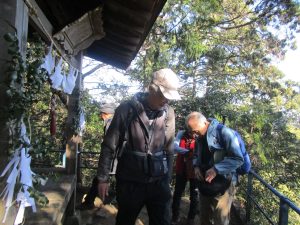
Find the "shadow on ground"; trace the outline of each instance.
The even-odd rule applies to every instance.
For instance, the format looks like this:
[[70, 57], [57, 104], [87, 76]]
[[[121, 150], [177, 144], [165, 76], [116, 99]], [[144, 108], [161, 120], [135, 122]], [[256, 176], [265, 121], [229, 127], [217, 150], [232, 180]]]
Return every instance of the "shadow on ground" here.
[[[115, 218], [117, 213], [117, 209], [114, 204], [104, 205], [100, 199], [96, 197], [95, 203], [94, 201], [95, 206], [93, 209], [80, 211], [78, 210], [76, 211], [76, 215], [78, 223], [77, 224], [83, 225], [111, 225], [115, 224]], [[189, 199], [183, 196], [181, 206], [181, 212], [180, 221], [178, 225], [186, 225], [186, 216], [188, 215], [189, 205]], [[135, 225], [148, 225], [148, 216], [147, 212], [145, 208], [143, 208], [137, 220]], [[231, 221], [230, 225], [243, 225], [242, 221], [238, 217], [238, 212], [236, 208], [233, 208], [231, 212]], [[77, 198], [80, 201], [76, 204], [80, 204], [84, 196], [84, 191], [78, 193]], [[75, 223], [70, 221], [66, 221], [63, 225], [77, 225]], [[199, 219], [198, 214], [195, 219], [195, 225], [199, 225]]]

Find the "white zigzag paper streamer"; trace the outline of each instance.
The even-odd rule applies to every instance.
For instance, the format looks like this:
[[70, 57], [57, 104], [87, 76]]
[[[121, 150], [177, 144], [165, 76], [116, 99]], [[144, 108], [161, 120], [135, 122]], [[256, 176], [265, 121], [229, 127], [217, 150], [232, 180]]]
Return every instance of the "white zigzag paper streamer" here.
[[[7, 165], [1, 174], [0, 177], [2, 177], [9, 173], [9, 175], [6, 182], [7, 184], [3, 191], [0, 195], [5, 202], [5, 214], [2, 223], [5, 223], [10, 208], [13, 204], [13, 198], [16, 184], [18, 179], [22, 186], [18, 192], [16, 200], [19, 204], [18, 212], [13, 225], [17, 225], [23, 222], [25, 209], [27, 207], [32, 207], [33, 212], [36, 212], [36, 206], [35, 201], [32, 197], [31, 198], [27, 188], [32, 187], [32, 172], [30, 166], [31, 161], [31, 157], [27, 153], [27, 149], [21, 146], [15, 150], [13, 157]], [[26, 127], [22, 120], [21, 123], [21, 133], [20, 138], [29, 145], [30, 141], [26, 134]]]

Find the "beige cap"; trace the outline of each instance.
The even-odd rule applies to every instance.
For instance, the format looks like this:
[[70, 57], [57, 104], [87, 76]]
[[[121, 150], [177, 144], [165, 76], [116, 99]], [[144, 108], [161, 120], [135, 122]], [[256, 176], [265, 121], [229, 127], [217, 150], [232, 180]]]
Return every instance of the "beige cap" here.
[[163, 68], [165, 69], [161, 69], [153, 73], [152, 83], [153, 83], [158, 86], [159, 86], [160, 90], [164, 96], [166, 98], [170, 100], [180, 100], [181, 98], [177, 90], [179, 86], [179, 80], [177, 76], [172, 70], [168, 68]]

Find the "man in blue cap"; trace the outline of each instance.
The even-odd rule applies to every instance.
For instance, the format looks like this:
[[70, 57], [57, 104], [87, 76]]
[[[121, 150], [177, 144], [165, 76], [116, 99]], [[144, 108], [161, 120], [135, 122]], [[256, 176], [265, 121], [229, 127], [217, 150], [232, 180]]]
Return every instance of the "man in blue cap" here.
[[[115, 112], [116, 105], [113, 103], [106, 103], [100, 107], [100, 117], [104, 122], [104, 129], [103, 131], [104, 135], [105, 135], [110, 125]], [[94, 208], [94, 201], [97, 196], [98, 196], [98, 182], [97, 175], [93, 180], [92, 185], [88, 193], [85, 197], [83, 202], [79, 207], [80, 211], [81, 210], [91, 209]]]

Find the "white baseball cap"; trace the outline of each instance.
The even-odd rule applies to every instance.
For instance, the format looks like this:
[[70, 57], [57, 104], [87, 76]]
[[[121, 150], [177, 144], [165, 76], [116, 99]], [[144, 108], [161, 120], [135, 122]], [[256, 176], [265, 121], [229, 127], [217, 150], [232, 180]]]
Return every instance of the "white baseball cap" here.
[[177, 90], [179, 86], [179, 80], [177, 76], [172, 70], [168, 68], [163, 68], [165, 69], [161, 69], [153, 73], [152, 83], [158, 86], [159, 86], [160, 90], [164, 96], [166, 98], [170, 100], [181, 100], [181, 98]]

